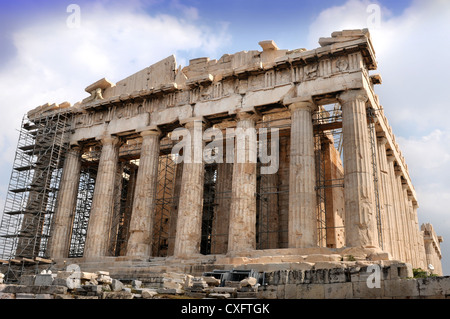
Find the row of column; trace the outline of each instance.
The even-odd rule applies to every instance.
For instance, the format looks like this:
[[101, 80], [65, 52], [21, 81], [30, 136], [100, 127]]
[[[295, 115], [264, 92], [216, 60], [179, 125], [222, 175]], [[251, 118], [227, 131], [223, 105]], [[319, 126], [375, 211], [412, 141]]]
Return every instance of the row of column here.
[[[344, 92], [338, 98], [342, 106], [343, 130], [344, 183], [346, 247], [378, 247], [378, 237], [369, 134], [367, 126], [366, 106], [367, 96], [362, 89]], [[289, 195], [288, 248], [317, 247], [317, 219], [314, 144], [312, 113], [316, 107], [311, 101], [293, 102], [289, 107], [291, 114], [291, 134], [289, 168]], [[235, 152], [241, 151], [248, 155], [244, 161], [234, 162], [232, 174], [232, 195], [229, 215], [228, 242], [228, 253], [233, 254], [255, 249], [256, 241], [256, 161], [257, 143], [251, 139], [249, 143], [238, 143], [236, 137]], [[159, 153], [159, 131], [149, 130], [141, 133], [143, 139], [130, 224], [130, 234], [127, 246], [127, 255], [145, 257], [151, 254], [152, 235]], [[85, 247], [85, 257], [106, 256], [114, 198], [114, 180], [118, 161], [119, 137], [106, 137], [101, 140], [102, 149]], [[182, 181], [179, 201], [174, 252], [175, 257], [187, 257], [199, 254], [201, 238], [201, 226], [203, 206], [204, 163], [192, 161], [183, 164]], [[55, 217], [50, 252], [51, 258], [61, 258], [67, 256], [80, 172], [80, 149], [74, 146], [68, 154], [61, 183], [59, 203]], [[383, 153], [382, 140], [379, 140], [378, 151], [382, 170], [390, 173], [382, 176], [384, 208], [387, 217], [401, 211], [403, 220], [389, 220], [391, 249], [400, 256], [411, 259], [411, 247], [402, 249], [400, 242], [395, 240], [399, 225], [413, 224], [414, 209], [402, 188], [399, 176], [395, 176], [393, 164], [387, 162], [388, 157]], [[255, 115], [240, 112], [237, 117], [237, 129], [255, 129]], [[203, 132], [203, 122], [201, 132], [195, 132], [195, 120], [184, 124], [191, 134], [191, 151], [197, 150], [195, 135]], [[391, 196], [389, 190], [394, 188], [401, 201]], [[413, 237], [411, 228], [407, 234]], [[196, 158], [192, 152], [191, 158]]]
[[391, 253], [394, 258], [410, 263], [416, 268], [426, 269], [426, 263], [424, 243], [422, 234], [419, 227], [417, 212], [417, 204], [407, 190], [408, 188], [402, 177], [402, 173], [399, 166], [396, 165], [394, 156], [392, 150], [386, 151], [387, 140], [383, 131], [377, 134], [377, 153], [379, 172], [379, 181], [381, 217], [382, 227], [383, 231], [382, 235], [383, 249]]

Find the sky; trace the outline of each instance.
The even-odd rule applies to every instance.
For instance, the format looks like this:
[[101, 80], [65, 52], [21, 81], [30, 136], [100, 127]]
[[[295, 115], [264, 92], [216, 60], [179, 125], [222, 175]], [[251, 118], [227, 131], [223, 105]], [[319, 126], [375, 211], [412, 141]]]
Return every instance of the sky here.
[[419, 206], [418, 213], [419, 223], [431, 222], [438, 235], [445, 237], [442, 245], [444, 275], [450, 275], [450, 124], [450, 106], [448, 102], [450, 65], [447, 60], [450, 49], [450, 0], [408, 0], [392, 1], [350, 0], [300, 1], [234, 0], [224, 1], [208, 0], [141, 0], [123, 1], [105, 0], [83, 1], [24, 1], [0, 1], [0, 164], [0, 210], [4, 205], [22, 117], [27, 111], [46, 103], [77, 102], [88, 96], [84, 88], [103, 77], [116, 82], [172, 54], [176, 56], [178, 65], [186, 66], [190, 59], [207, 56], [218, 60], [223, 54], [249, 50], [261, 50], [257, 42], [264, 40], [274, 40], [280, 49], [317, 48], [319, 37], [328, 37], [336, 30], [369, 28], [378, 62], [378, 70], [370, 72], [382, 75], [383, 83], [375, 88], [406, 161], [418, 198]]

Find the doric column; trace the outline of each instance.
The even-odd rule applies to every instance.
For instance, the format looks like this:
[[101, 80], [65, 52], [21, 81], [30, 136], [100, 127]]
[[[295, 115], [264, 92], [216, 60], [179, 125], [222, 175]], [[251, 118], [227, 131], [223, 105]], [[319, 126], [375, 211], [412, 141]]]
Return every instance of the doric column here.
[[73, 146], [68, 152], [65, 159], [63, 173], [58, 194], [58, 204], [53, 221], [52, 235], [49, 240], [49, 256], [54, 259], [59, 258], [64, 258], [68, 257], [70, 243], [71, 237], [72, 225], [75, 212], [80, 178], [81, 163], [81, 159], [80, 155], [81, 149], [79, 146]]
[[233, 253], [256, 249], [256, 200], [257, 182], [256, 178], [257, 152], [257, 138], [255, 126], [256, 116], [245, 113], [239, 113], [235, 137], [235, 154], [234, 158], [232, 188], [229, 222], [228, 253]]
[[345, 92], [339, 96], [339, 100], [342, 107], [343, 129], [343, 145], [344, 175], [345, 219], [346, 241], [346, 246], [350, 247], [373, 246], [378, 247], [378, 241], [377, 224], [374, 193], [374, 187], [371, 163], [371, 155], [369, 134], [366, 111], [366, 102], [368, 98], [364, 90], [354, 90]]
[[382, 214], [381, 218], [382, 222], [382, 230], [383, 246], [384, 250], [390, 252], [393, 257], [394, 253], [393, 237], [392, 230], [393, 232], [392, 223], [393, 207], [388, 172], [388, 165], [386, 153], [386, 147], [387, 141], [386, 137], [382, 136], [377, 138], [378, 170], [379, 168], [379, 191], [380, 201], [382, 205], [381, 210]]
[[412, 259], [411, 262], [415, 269], [419, 263], [418, 248], [417, 233], [415, 227], [415, 222], [413, 214], [414, 214], [412, 202], [409, 198], [407, 191], [406, 189], [405, 191], [406, 201], [408, 209], [408, 219], [409, 229], [411, 241]]
[[[194, 120], [184, 124], [189, 133], [189, 142], [185, 144], [182, 181], [179, 200], [177, 224], [174, 252], [174, 257], [188, 257], [200, 253], [203, 205], [204, 179], [204, 164], [202, 156], [202, 137], [204, 125], [201, 120]], [[187, 160], [188, 151], [190, 154], [190, 160]]]
[[418, 248], [418, 253], [419, 263], [418, 268], [424, 269], [424, 271], [427, 267], [426, 260], [426, 256], [424, 242], [423, 233], [420, 228], [418, 220], [417, 209], [418, 209], [418, 205], [417, 201], [413, 200], [412, 202], [415, 221], [417, 234]]
[[119, 138], [111, 136], [101, 138], [102, 147], [94, 193], [87, 234], [84, 253], [84, 257], [97, 257], [106, 256], [109, 242], [111, 223], [114, 201], [114, 188], [118, 162], [118, 154], [120, 143]]
[[396, 191], [398, 195], [399, 205], [400, 211], [399, 211], [401, 223], [401, 237], [402, 241], [401, 244], [403, 245], [404, 249], [403, 261], [406, 262], [411, 263], [411, 256], [410, 241], [408, 229], [407, 218], [407, 211], [405, 205], [405, 200], [402, 185], [401, 179], [402, 173], [398, 165], [395, 168], [396, 187]]
[[393, 155], [391, 150], [387, 156], [388, 162], [388, 175], [390, 180], [389, 185], [389, 193], [391, 194], [392, 206], [392, 218], [393, 236], [392, 241], [395, 246], [394, 249], [394, 257], [401, 260], [404, 260], [404, 246], [402, 243], [401, 224], [401, 212], [398, 194], [396, 190], [397, 185], [396, 180], [394, 166], [395, 157]]
[[127, 250], [127, 256], [136, 256], [143, 257], [151, 255], [151, 251], [153, 231], [153, 221], [155, 206], [158, 171], [160, 145], [159, 140], [160, 132], [155, 130], [149, 130], [141, 132], [143, 139], [142, 143], [134, 196], [133, 205], [129, 229], [129, 234]]
[[288, 244], [289, 248], [312, 247], [317, 246], [317, 222], [315, 180], [314, 136], [313, 138], [312, 113], [316, 105], [310, 102], [296, 102], [289, 106], [291, 114], [291, 138], [290, 142], [289, 189], [289, 201]]

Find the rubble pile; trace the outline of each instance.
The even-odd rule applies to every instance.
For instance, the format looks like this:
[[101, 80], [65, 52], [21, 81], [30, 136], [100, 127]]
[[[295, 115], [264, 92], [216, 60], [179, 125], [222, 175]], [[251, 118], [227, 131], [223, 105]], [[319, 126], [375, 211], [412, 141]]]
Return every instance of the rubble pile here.
[[240, 281], [224, 281], [225, 286], [221, 286], [221, 280], [211, 276], [204, 276], [196, 277], [187, 274], [170, 272], [161, 274], [162, 279], [158, 287], [145, 287], [140, 280], [121, 280], [113, 278], [105, 271], [90, 272], [58, 271], [54, 273], [44, 270], [39, 274], [21, 276], [18, 284], [3, 284], [4, 274], [0, 274], [0, 299], [148, 299], [185, 297], [192, 298], [215, 298], [219, 299], [234, 298], [256, 298], [258, 284], [256, 279], [252, 277], [246, 278]]

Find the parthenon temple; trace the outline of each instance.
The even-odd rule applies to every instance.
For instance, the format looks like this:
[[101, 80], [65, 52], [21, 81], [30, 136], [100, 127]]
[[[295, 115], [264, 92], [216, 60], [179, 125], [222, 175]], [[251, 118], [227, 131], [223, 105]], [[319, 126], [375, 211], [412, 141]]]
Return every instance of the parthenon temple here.
[[[87, 97], [78, 103], [46, 104], [32, 109], [23, 118], [0, 230], [1, 263], [12, 269], [15, 264], [51, 262], [57, 265], [78, 264], [83, 269], [107, 269], [113, 274], [176, 270], [192, 273], [242, 265], [271, 265], [359, 260], [377, 262], [400, 261], [442, 276], [440, 238], [429, 224], [419, 225], [417, 210], [419, 203], [406, 163], [375, 90], [382, 82], [381, 75], [370, 73], [378, 68], [369, 30], [363, 29], [333, 32], [330, 37], [320, 38], [317, 49], [279, 49], [273, 40], [259, 42], [261, 49], [224, 55], [218, 60], [205, 57], [192, 59], [186, 67], [179, 66], [172, 55], [116, 83], [103, 78], [86, 87]], [[245, 155], [239, 161], [237, 153], [242, 151]]]

